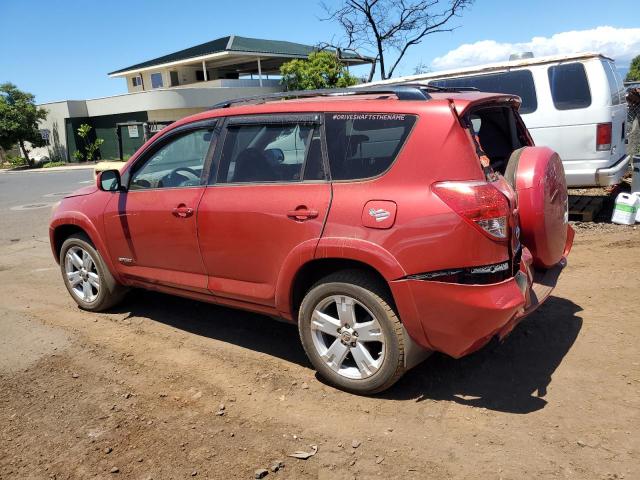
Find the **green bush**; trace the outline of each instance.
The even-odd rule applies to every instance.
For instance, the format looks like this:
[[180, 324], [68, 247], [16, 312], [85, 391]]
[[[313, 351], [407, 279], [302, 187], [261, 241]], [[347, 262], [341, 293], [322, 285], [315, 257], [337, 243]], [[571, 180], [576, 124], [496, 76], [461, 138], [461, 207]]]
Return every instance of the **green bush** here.
[[335, 53], [326, 51], [319, 51], [309, 54], [308, 59], [294, 60], [287, 62], [281, 66], [280, 71], [282, 76], [281, 83], [285, 86], [287, 90], [302, 90], [332, 88], [344, 88], [357, 84], [357, 79], [351, 75], [346, 67], [338, 58]]
[[12, 167], [17, 167], [27, 165], [27, 162], [25, 158], [20, 156], [15, 156], [7, 153], [6, 158], [7, 160], [11, 166]]
[[60, 161], [55, 161], [53, 162], [48, 162], [43, 164], [42, 167], [43, 168], [48, 168], [61, 166], [65, 166], [66, 164], [66, 162]]

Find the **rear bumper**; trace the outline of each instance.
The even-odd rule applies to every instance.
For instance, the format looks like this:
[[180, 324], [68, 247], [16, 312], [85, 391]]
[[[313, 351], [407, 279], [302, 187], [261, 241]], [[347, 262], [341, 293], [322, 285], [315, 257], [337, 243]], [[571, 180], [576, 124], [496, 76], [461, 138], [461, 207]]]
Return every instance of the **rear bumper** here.
[[468, 285], [431, 281], [402, 279], [390, 283], [403, 324], [415, 342], [423, 348], [442, 352], [457, 358], [478, 350], [496, 336], [503, 338], [527, 315], [532, 312], [547, 299], [555, 286], [562, 270], [566, 265], [566, 258], [573, 242], [573, 230], [569, 227], [569, 233], [564, 258], [554, 267], [544, 272], [535, 272], [531, 265], [533, 260], [525, 248], [520, 272], [514, 277], [499, 283], [487, 285]]
[[566, 179], [568, 187], [592, 186], [606, 186], [615, 185], [619, 183], [627, 171], [631, 156], [625, 155], [612, 165], [607, 165], [608, 161], [600, 160], [592, 160], [564, 162]]
[[631, 156], [627, 155], [618, 162], [610, 167], [599, 169], [596, 172], [596, 178], [598, 185], [603, 186], [617, 185], [627, 172], [629, 167]]

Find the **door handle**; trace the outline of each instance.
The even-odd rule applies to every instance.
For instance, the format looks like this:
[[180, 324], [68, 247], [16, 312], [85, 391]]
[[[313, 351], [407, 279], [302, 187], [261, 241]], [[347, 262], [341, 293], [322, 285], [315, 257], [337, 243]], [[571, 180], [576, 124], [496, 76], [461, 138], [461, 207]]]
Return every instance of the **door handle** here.
[[304, 206], [299, 206], [297, 209], [288, 211], [287, 216], [292, 219], [299, 221], [302, 221], [311, 219], [316, 218], [319, 214], [317, 210], [308, 209]]
[[192, 213], [194, 212], [193, 208], [188, 207], [184, 204], [180, 204], [172, 210], [173, 215], [180, 218], [185, 218], [189, 217], [194, 214]]

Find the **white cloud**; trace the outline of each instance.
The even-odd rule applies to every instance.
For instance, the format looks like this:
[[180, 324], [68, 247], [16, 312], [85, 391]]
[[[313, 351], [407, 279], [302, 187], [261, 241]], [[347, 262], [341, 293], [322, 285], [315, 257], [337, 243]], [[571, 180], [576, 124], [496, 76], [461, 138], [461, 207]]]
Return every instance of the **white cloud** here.
[[602, 53], [615, 59], [619, 66], [625, 66], [632, 58], [640, 53], [640, 28], [617, 28], [609, 26], [601, 26], [596, 28], [588, 30], [561, 32], [549, 37], [534, 37], [529, 42], [515, 43], [502, 43], [491, 40], [484, 40], [469, 44], [464, 44], [440, 57], [435, 58], [432, 63], [432, 69], [437, 70], [450, 69], [508, 60], [510, 54], [519, 52], [532, 51], [536, 57], [549, 55], [566, 54], [588, 51]]

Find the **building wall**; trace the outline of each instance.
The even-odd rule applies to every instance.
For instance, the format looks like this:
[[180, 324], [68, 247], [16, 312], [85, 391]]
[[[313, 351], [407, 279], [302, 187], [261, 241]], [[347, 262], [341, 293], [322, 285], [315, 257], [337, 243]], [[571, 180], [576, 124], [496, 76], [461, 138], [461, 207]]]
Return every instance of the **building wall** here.
[[[58, 152], [61, 159], [74, 162], [73, 153], [84, 144], [77, 134], [77, 130], [82, 123], [87, 123], [93, 127], [93, 138], [103, 138], [105, 141], [100, 150], [101, 159], [118, 158], [118, 147], [116, 131], [116, 124], [130, 122], [171, 122], [208, 109], [212, 105], [228, 99], [280, 91], [282, 87], [274, 81], [262, 87], [257, 86], [257, 81], [245, 80], [213, 80], [204, 84], [209, 86], [198, 88], [188, 86], [177, 88], [154, 90], [81, 101], [65, 101], [39, 105], [48, 111], [47, 119], [40, 123], [42, 128], [50, 131], [50, 146], [32, 150], [34, 159], [46, 156], [53, 159], [54, 150]], [[122, 134], [124, 154], [132, 154], [131, 149], [141, 144], [143, 137], [142, 132], [137, 140], [128, 138], [126, 134]], [[54, 139], [57, 146], [54, 149]]]
[[156, 110], [148, 111], [148, 122], [165, 122], [169, 121], [172, 122], [194, 114], [199, 113], [207, 109], [203, 107], [198, 107], [196, 108], [184, 108], [174, 109]]

